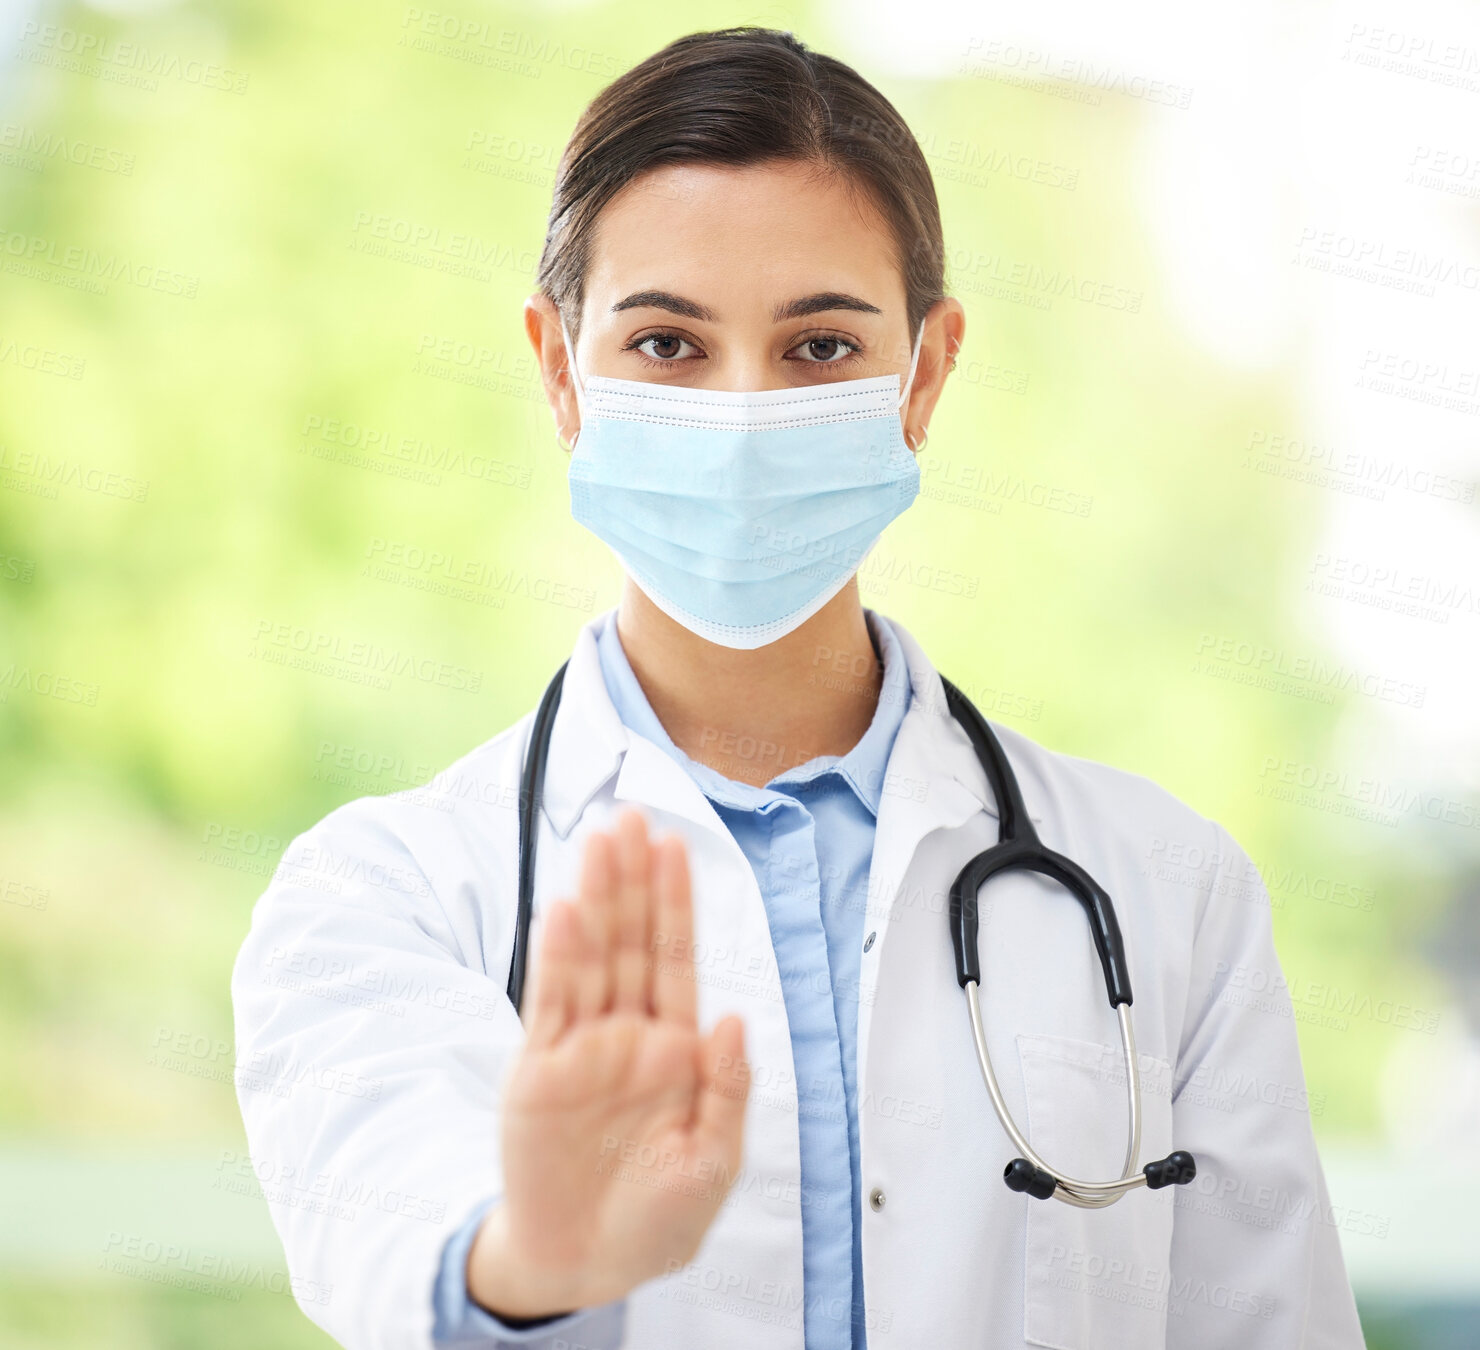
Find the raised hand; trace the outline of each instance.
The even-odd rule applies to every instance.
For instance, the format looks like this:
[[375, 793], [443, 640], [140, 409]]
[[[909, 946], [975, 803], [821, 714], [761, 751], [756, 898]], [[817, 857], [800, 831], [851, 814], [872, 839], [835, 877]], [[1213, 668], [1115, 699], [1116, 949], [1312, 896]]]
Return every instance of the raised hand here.
[[578, 900], [554, 902], [546, 912], [526, 1010], [528, 1038], [506, 1082], [502, 1120], [505, 1199], [489, 1213], [469, 1253], [467, 1277], [472, 1298], [498, 1315], [519, 1319], [566, 1312], [620, 1298], [637, 1285], [692, 1257], [732, 1183], [740, 1158], [749, 1075], [741, 1020], [726, 1016], [704, 1037], [697, 1030], [691, 894], [685, 847], [675, 836], [651, 845], [642, 815], [629, 808], [611, 833], [594, 833], [585, 845]]

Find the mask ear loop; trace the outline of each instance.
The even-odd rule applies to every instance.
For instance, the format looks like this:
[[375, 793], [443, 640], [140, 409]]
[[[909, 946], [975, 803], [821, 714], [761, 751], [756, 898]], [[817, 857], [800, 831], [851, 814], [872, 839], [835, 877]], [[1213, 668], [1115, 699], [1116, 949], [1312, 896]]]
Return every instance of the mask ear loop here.
[[[567, 330], [563, 314], [560, 317], [561, 332], [565, 344], [567, 361], [566, 368], [570, 374], [575, 392], [578, 409], [584, 422], [586, 414], [583, 383], [580, 378], [575, 359], [575, 348]], [[570, 443], [566, 445], [557, 428], [557, 443], [568, 453], [574, 450], [580, 434], [579, 428]]]
[[897, 409], [903, 406], [909, 394], [917, 364], [922, 343], [925, 321], [923, 317], [914, 344], [909, 369], [896, 404]]
[[[925, 320], [922, 318], [915, 342], [908, 374], [904, 382], [901, 393], [896, 405], [897, 409], [903, 406], [909, 394], [915, 372], [922, 343]], [[917, 444], [912, 442], [908, 430], [904, 433], [906, 442], [912, 452], [918, 454], [923, 447], [928, 436], [928, 429]]]

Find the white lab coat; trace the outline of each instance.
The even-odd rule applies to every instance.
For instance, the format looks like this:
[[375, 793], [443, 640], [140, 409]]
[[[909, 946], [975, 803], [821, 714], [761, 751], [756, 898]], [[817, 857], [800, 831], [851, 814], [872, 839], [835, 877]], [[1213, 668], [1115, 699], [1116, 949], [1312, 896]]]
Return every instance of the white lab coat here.
[[[955, 978], [945, 898], [961, 865], [997, 840], [996, 806], [967, 738], [946, 712], [936, 671], [898, 623], [914, 694], [887, 766], [865, 919], [858, 1034], [861, 1169], [864, 1192], [862, 1245], [870, 1350], [1300, 1347], [1347, 1350], [1363, 1343], [1311, 1129], [1293, 1019], [1272, 940], [1268, 896], [1246, 856], [1224, 831], [1143, 778], [1041, 748], [1018, 732], [997, 727], [1043, 842], [1080, 862], [1114, 897], [1129, 957], [1144, 1098], [1142, 1163], [1180, 1147], [1194, 1153], [1200, 1173], [1189, 1187], [1136, 1191], [1106, 1210], [1085, 1210], [1009, 1192], [1001, 1173], [1015, 1152], [994, 1115], [975, 1057], [965, 997]], [[456, 761], [426, 787], [348, 801], [293, 841], [259, 902], [233, 973], [239, 1096], [251, 1152], [304, 1312], [352, 1350], [430, 1346], [433, 1284], [443, 1244], [478, 1201], [500, 1192], [499, 1105], [502, 1080], [523, 1034], [505, 994], [515, 905], [517, 784], [532, 713]], [[746, 858], [693, 780], [667, 754], [620, 723], [602, 678], [591, 624], [578, 635], [553, 736], [539, 839], [531, 970], [546, 901], [572, 893], [583, 839], [627, 802], [642, 805], [656, 829], [681, 833], [691, 850], [700, 1028], [733, 1011], [743, 1017], [754, 1071], [740, 1177], [692, 1263], [631, 1292], [621, 1345], [639, 1350], [803, 1350], [802, 1226], [796, 1088], [788, 1027], [762, 896]], [[995, 1068], [1011, 1110], [1039, 1153], [1070, 1176], [1119, 1176], [1127, 1114], [1118, 1035], [1083, 912], [1067, 894], [1037, 876], [1012, 874], [982, 891], [983, 1011]], [[602, 1344], [603, 1329], [558, 1342]]]

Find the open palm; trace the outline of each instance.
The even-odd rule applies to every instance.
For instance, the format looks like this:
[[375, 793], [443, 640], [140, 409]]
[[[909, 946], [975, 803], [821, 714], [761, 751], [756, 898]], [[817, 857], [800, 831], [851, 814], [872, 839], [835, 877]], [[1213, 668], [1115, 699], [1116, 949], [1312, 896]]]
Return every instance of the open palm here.
[[727, 1016], [705, 1037], [697, 1029], [690, 884], [684, 845], [675, 837], [651, 845], [642, 815], [628, 809], [612, 834], [596, 833], [586, 842], [578, 899], [549, 906], [532, 975], [527, 1042], [510, 1071], [504, 1099], [502, 1136], [505, 1194], [494, 1225], [502, 1240], [472, 1251], [470, 1285], [481, 1254], [508, 1266], [482, 1287], [498, 1297], [488, 1305], [514, 1316], [532, 1316], [610, 1301], [694, 1254], [733, 1181], [740, 1156], [749, 1078], [740, 1019]]

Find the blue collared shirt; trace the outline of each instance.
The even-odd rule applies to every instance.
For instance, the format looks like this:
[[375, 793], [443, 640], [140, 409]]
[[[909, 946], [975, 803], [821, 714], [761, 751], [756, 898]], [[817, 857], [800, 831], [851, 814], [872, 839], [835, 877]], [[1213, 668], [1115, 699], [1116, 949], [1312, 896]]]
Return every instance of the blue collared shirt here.
[[[911, 698], [904, 653], [886, 620], [864, 610], [884, 667], [882, 689], [871, 725], [847, 755], [812, 757], [758, 787], [729, 779], [680, 751], [659, 722], [625, 656], [612, 610], [599, 622], [597, 646], [606, 687], [624, 726], [661, 748], [690, 772], [752, 865], [766, 907], [790, 1031], [797, 1082], [802, 1206], [805, 1346], [810, 1350], [866, 1350], [861, 1249], [861, 1187], [857, 1101], [857, 1012], [865, 914], [876, 821], [890, 752]], [[435, 1295], [438, 1346], [518, 1343], [571, 1333], [579, 1322], [583, 1343], [615, 1345], [621, 1334], [620, 1304], [584, 1310], [533, 1328], [511, 1329], [469, 1300], [464, 1277], [467, 1252], [491, 1197], [447, 1243]], [[850, 679], [819, 670], [818, 679]]]

